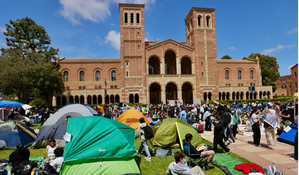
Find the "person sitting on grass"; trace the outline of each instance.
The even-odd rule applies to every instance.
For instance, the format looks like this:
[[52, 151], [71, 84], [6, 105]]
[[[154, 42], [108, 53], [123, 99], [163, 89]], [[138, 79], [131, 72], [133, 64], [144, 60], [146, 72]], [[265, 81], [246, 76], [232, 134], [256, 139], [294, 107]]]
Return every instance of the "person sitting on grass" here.
[[191, 158], [197, 158], [204, 157], [206, 158], [205, 161], [204, 165], [206, 170], [210, 169], [209, 168], [208, 165], [212, 160], [215, 154], [216, 153], [212, 150], [208, 150], [208, 148], [206, 145], [205, 148], [198, 151], [198, 149], [203, 145], [199, 145], [196, 147], [191, 144], [191, 142], [193, 139], [193, 135], [189, 133], [185, 135], [185, 140], [183, 140], [189, 142], [189, 145], [190, 155], [194, 154], [199, 155], [201, 156], [191, 156]]
[[196, 166], [190, 169], [187, 165], [186, 163], [185, 154], [183, 152], [179, 151], [177, 151], [174, 155], [175, 161], [171, 163], [168, 167], [167, 172], [166, 170], [166, 175], [196, 175], [200, 174], [201, 175], [205, 175], [199, 166]]
[[19, 144], [15, 147], [18, 148], [13, 152], [10, 154], [9, 158], [9, 162], [11, 162], [13, 167], [15, 167], [20, 166], [18, 165], [24, 161], [29, 161], [30, 153], [30, 151], [26, 148], [25, 148], [23, 144]]

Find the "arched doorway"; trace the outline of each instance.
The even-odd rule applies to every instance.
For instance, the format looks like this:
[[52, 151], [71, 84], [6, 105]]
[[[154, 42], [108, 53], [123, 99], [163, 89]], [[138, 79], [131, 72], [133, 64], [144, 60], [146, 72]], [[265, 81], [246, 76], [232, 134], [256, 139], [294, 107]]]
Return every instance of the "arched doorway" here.
[[228, 91], [226, 94], [226, 100], [230, 100], [230, 93]]
[[150, 58], [149, 61], [149, 74], [160, 74], [160, 61], [158, 57], [154, 56]]
[[225, 100], [225, 92], [223, 92], [222, 95], [222, 100]]
[[267, 93], [267, 98], [270, 99], [271, 94], [269, 90]]
[[134, 103], [134, 99], [133, 94], [130, 94], [129, 97], [129, 103]]
[[235, 100], [235, 92], [232, 92], [232, 100]]
[[240, 94], [240, 99], [243, 100], [244, 93], [242, 91]]
[[168, 100], [177, 100], [177, 86], [173, 83], [168, 83], [166, 86], [166, 103], [167, 101]]
[[63, 106], [67, 104], [67, 99], [65, 95], [63, 95], [62, 98], [62, 104]]
[[71, 95], [69, 101], [70, 99], [70, 103], [74, 103], [74, 97], [72, 96]]
[[114, 95], [110, 95], [110, 103], [114, 103]]
[[105, 98], [105, 104], [109, 104], [109, 95], [106, 95]]
[[165, 54], [165, 74], [176, 74], [176, 55], [174, 51], [168, 50]]
[[254, 92], [253, 96], [254, 94], [254, 99], [257, 99], [257, 92]]
[[262, 99], [262, 91], [260, 91], [259, 94], [259, 99]]
[[249, 99], [249, 92], [246, 92], [246, 99]]
[[135, 103], [139, 103], [139, 95], [137, 94], [135, 94]]
[[263, 91], [263, 98], [266, 98], [266, 91]]
[[210, 91], [208, 94], [208, 100], [212, 100], [212, 93]]
[[98, 95], [98, 104], [102, 104], [103, 103], [102, 100], [102, 96], [100, 95]]
[[204, 92], [203, 97], [204, 101], [207, 101], [207, 94], [208, 93]]
[[97, 104], [97, 96], [95, 95], [94, 94], [92, 98], [93, 104]]
[[60, 96], [56, 96], [56, 106], [61, 106], [61, 97]]
[[75, 96], [75, 103], [79, 103], [79, 97], [77, 96]]
[[185, 104], [193, 104], [193, 89], [191, 84], [186, 82], [186, 83], [183, 84], [182, 89], [182, 99]]
[[115, 101], [116, 103], [120, 103], [120, 99], [119, 95], [116, 95], [115, 97]]
[[157, 104], [161, 102], [161, 88], [159, 84], [156, 83], [152, 83], [154, 84], [151, 84], [149, 89], [151, 90], [149, 90], [150, 96], [150, 103], [153, 104], [153, 103]]
[[80, 98], [80, 104], [84, 104], [84, 100], [85, 100], [83, 95], [81, 95]]
[[250, 97], [251, 101], [253, 98], [253, 94], [254, 93], [250, 92]]
[[221, 99], [221, 92], [219, 92], [219, 97], [218, 97], [220, 101]]
[[87, 98], [87, 104], [92, 104], [91, 95], [88, 95]]
[[236, 95], [236, 99], [239, 100], [239, 96], [241, 96], [239, 94], [241, 93], [237, 92]]
[[186, 57], [183, 57], [181, 61], [181, 74], [192, 74], [192, 71], [191, 62], [190, 58]]

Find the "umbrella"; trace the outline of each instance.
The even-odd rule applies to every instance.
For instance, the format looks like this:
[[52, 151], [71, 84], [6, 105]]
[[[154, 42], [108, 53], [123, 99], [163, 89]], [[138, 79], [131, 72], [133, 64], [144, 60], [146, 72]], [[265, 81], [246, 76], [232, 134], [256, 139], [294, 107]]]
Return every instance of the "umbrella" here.
[[298, 97], [298, 92], [294, 93], [293, 97], [299, 98]]
[[21, 106], [23, 107], [22, 108], [25, 110], [32, 108], [30, 105], [26, 104], [25, 104]]
[[[5, 108], [16, 107], [20, 107], [25, 104], [22, 103], [13, 101], [1, 100], [0, 101], [0, 108]], [[2, 110], [2, 120], [4, 120], [4, 110]]]

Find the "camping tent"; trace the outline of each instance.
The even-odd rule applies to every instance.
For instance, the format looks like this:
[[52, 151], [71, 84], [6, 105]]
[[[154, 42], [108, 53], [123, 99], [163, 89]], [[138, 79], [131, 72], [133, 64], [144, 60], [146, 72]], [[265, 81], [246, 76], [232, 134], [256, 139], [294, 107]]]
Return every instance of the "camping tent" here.
[[13, 101], [1, 100], [0, 101], [0, 108], [2, 108], [2, 120], [4, 120], [4, 112], [3, 108], [20, 107], [25, 104], [22, 103]]
[[98, 114], [94, 109], [87, 105], [83, 104], [69, 104], [61, 108], [48, 119], [41, 128], [32, 146], [33, 147], [46, 147], [48, 144], [48, 140], [54, 138], [61, 148], [65, 146], [65, 142], [63, 139], [63, 135], [65, 134], [67, 126], [66, 116], [71, 116], [71, 118], [78, 117], [95, 115], [99, 115]]
[[64, 159], [65, 162], [62, 169], [61, 174], [111, 174], [119, 174], [140, 173], [139, 169], [133, 157], [136, 153], [135, 146], [135, 134], [134, 129], [117, 121], [98, 116], [92, 117], [86, 117], [70, 118], [68, 126], [67, 133], [71, 134], [70, 141], [66, 143]]
[[277, 139], [279, 141], [287, 143], [293, 145], [295, 145], [295, 138], [296, 134], [298, 131], [298, 126], [294, 124], [290, 124], [289, 127], [286, 127], [290, 129], [288, 130], [289, 129], [284, 129], [284, 130]]
[[[21, 143], [25, 145], [26, 146], [28, 146], [35, 140], [23, 131], [18, 128], [13, 122], [8, 122], [0, 125], [0, 140], [3, 140], [6, 144], [5, 148], [3, 149], [16, 149], [16, 146]], [[35, 135], [37, 135], [36, 134], [33, 129], [29, 128], [26, 126], [20, 123], [19, 124], [28, 130]]]
[[149, 125], [150, 125], [150, 124], [147, 118], [141, 113], [135, 109], [129, 109], [127, 110], [121, 114], [117, 121], [118, 121], [127, 125], [135, 129], [135, 133], [136, 132], [138, 128], [140, 123], [139, 120], [140, 118], [144, 118], [146, 123]]
[[169, 119], [164, 119], [163, 122], [159, 122], [154, 126], [153, 130], [154, 132], [153, 145], [159, 147], [168, 147], [173, 145], [177, 143], [177, 140], [179, 140], [181, 147], [183, 146], [182, 141], [185, 137], [186, 134], [189, 133], [193, 135], [192, 145], [199, 145], [203, 141], [201, 137], [193, 127], [184, 121], [176, 118], [167, 118]]

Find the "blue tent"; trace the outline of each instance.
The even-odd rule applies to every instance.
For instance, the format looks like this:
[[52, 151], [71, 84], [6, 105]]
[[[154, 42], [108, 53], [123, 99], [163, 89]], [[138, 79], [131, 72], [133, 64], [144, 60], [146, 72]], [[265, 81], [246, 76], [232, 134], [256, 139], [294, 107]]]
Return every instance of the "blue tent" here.
[[[13, 101], [1, 100], [0, 101], [0, 108], [7, 108], [16, 107], [20, 107], [25, 104], [22, 103]], [[0, 110], [2, 111], [2, 120], [4, 120], [4, 110]]]
[[[18, 129], [16, 125], [12, 122], [7, 122], [9, 123], [4, 123], [0, 125], [0, 140], [3, 140], [6, 144], [5, 148], [3, 149], [16, 149], [16, 146], [21, 143], [27, 146], [31, 145], [33, 142], [35, 140], [24, 132]], [[19, 124], [21, 125], [35, 135], [37, 135], [36, 134], [33, 129], [29, 128], [24, 125], [20, 123]]]
[[295, 138], [296, 134], [298, 131], [298, 126], [294, 124], [290, 124], [289, 127], [292, 129], [287, 132], [284, 130], [277, 139], [279, 141], [287, 143], [293, 145], [295, 145]]

